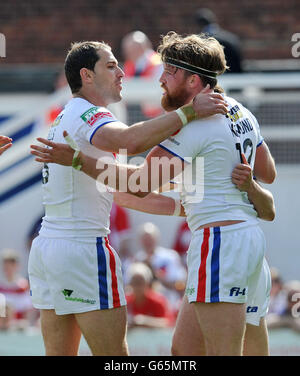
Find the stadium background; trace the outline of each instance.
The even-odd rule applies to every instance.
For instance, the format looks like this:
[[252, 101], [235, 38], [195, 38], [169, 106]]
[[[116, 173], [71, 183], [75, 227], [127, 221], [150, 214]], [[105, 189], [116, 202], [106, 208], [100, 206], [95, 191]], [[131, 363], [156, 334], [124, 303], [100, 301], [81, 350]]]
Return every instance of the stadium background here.
[[[161, 35], [171, 30], [181, 33], [198, 32], [193, 16], [196, 9], [206, 7], [214, 11], [222, 28], [238, 35], [242, 41], [243, 63], [244, 73], [231, 75], [227, 73], [222, 82], [228, 93], [245, 103], [258, 118], [264, 135], [276, 160], [278, 171], [278, 179], [269, 189], [274, 193], [278, 215], [273, 223], [262, 223], [268, 245], [268, 259], [270, 264], [279, 268], [285, 280], [300, 279], [299, 234], [298, 230], [300, 202], [298, 191], [300, 172], [300, 130], [299, 125], [300, 105], [300, 60], [292, 55], [292, 35], [300, 31], [300, 8], [296, 0], [262, 2], [257, 0], [187, 1], [172, 0], [160, 1], [113, 0], [109, 1], [83, 0], [63, 1], [25, 1], [12, 0], [1, 4], [0, 19], [0, 31], [6, 38], [6, 57], [0, 59], [0, 133], [12, 136], [15, 142], [13, 148], [0, 158], [0, 248], [9, 247], [18, 249], [23, 255], [23, 266], [25, 271], [28, 252], [26, 244], [29, 230], [42, 212], [40, 190], [40, 167], [35, 165], [28, 152], [28, 146], [37, 135], [46, 133], [48, 121], [45, 117], [50, 105], [63, 104], [67, 94], [61, 91], [55, 91], [55, 82], [62, 69], [64, 57], [72, 41], [87, 40], [103, 40], [111, 45], [116, 56], [122, 65], [121, 40], [125, 34], [134, 30], [140, 30], [146, 33], [156, 48]], [[143, 117], [138, 108], [140, 100], [153, 100], [159, 98], [159, 86], [143, 82], [136, 85], [125, 85], [123, 93], [127, 108], [120, 107], [116, 110], [131, 123]], [[178, 218], [156, 217], [130, 212], [133, 229], [139, 223], [150, 220], [158, 224], [164, 234], [162, 244], [170, 247], [178, 224]]]

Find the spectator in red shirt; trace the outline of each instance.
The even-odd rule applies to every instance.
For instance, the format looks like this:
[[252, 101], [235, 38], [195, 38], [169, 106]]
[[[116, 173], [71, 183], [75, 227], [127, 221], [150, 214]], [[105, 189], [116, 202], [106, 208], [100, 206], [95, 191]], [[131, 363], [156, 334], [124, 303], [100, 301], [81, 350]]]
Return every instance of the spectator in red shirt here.
[[186, 263], [186, 253], [189, 247], [190, 241], [191, 243], [192, 234], [190, 230], [186, 221], [185, 219], [179, 226], [175, 236], [175, 240], [174, 242], [173, 249], [176, 250], [181, 257], [185, 265]]
[[127, 209], [120, 206], [113, 202], [112, 207], [110, 214], [110, 233], [108, 237], [110, 245], [117, 251], [122, 263], [123, 280], [126, 285], [129, 282], [126, 278], [128, 267], [133, 263], [133, 257], [131, 249], [131, 227], [130, 218]]
[[29, 324], [30, 315], [33, 310], [29, 292], [29, 284], [27, 279], [19, 275], [19, 253], [12, 249], [4, 249], [1, 253], [1, 260], [3, 271], [3, 275], [0, 280], [0, 292], [5, 298], [6, 308], [5, 317], [1, 318], [0, 325], [0, 329], [8, 329], [12, 327], [23, 328]]
[[128, 322], [129, 328], [137, 326], [156, 328], [169, 327], [174, 325], [174, 321], [175, 319], [171, 311], [168, 306], [168, 303], [165, 297], [154, 290], [151, 286], [153, 280], [153, 276], [150, 268], [143, 263], [133, 263], [128, 270], [130, 276], [129, 281], [129, 291], [126, 297], [127, 298]]
[[160, 246], [160, 241], [161, 233], [157, 225], [151, 222], [147, 222], [138, 227], [138, 239], [142, 249], [135, 254], [135, 260], [147, 264], [152, 271], [157, 285], [157, 289], [166, 297], [174, 312], [178, 312], [184, 292], [187, 272], [185, 267], [177, 252], [171, 249]]
[[112, 207], [110, 214], [110, 228], [109, 241], [111, 245], [115, 250], [119, 250], [123, 239], [128, 238], [130, 233], [131, 228], [130, 219], [127, 211], [125, 208], [121, 207], [113, 202]]

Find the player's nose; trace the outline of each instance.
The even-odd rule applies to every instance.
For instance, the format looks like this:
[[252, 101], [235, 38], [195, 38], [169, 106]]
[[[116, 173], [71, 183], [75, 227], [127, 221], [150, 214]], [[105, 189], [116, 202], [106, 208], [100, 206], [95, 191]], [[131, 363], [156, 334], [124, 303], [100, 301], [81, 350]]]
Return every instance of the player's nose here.
[[125, 74], [123, 70], [119, 67], [118, 66], [118, 70], [117, 74], [119, 78], [120, 76], [120, 78], [125, 76]]

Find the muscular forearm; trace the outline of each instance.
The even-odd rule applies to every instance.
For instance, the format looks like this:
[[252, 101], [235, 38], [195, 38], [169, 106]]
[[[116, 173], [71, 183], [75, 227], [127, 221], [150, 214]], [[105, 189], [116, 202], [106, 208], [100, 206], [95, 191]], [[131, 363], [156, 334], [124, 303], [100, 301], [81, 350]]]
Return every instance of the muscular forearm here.
[[270, 221], [274, 220], [275, 216], [275, 209], [273, 197], [271, 193], [267, 190], [263, 188], [257, 183], [253, 180], [251, 185], [249, 189], [247, 190], [248, 198], [253, 205], [258, 214], [258, 217], [265, 220]]
[[107, 185], [115, 190], [135, 194], [139, 194], [139, 186], [133, 181], [129, 179], [133, 173], [140, 174], [140, 169], [136, 166], [116, 164], [111, 158], [111, 161], [105, 158], [101, 159], [102, 158], [97, 159], [88, 156], [80, 151], [78, 158], [79, 158], [79, 163], [82, 167], [81, 166], [81, 171], [98, 182]]
[[129, 141], [123, 145], [131, 145], [131, 150], [128, 151], [129, 154], [137, 154], [145, 151], [160, 143], [164, 140], [169, 137], [179, 129], [182, 128], [182, 123], [178, 115], [174, 112], [161, 116], [157, 118], [135, 124], [127, 128], [127, 129], [124, 133], [124, 139]]
[[128, 155], [134, 155], [145, 151], [158, 144], [171, 135], [183, 126], [183, 124], [176, 112], [172, 112], [154, 119], [149, 120], [136, 123], [128, 127], [116, 122], [116, 123], [109, 124], [102, 127], [94, 134], [92, 141], [93, 145], [102, 150], [119, 153], [121, 149], [125, 149]]
[[252, 203], [260, 218], [265, 220], [272, 221], [275, 217], [275, 210], [273, 197], [271, 193], [267, 190], [263, 188], [253, 179], [252, 170], [246, 159], [244, 154], [242, 154], [242, 159], [243, 163], [237, 165], [234, 169], [232, 173], [232, 181], [237, 187], [240, 191], [247, 192], [248, 198]]
[[[182, 161], [178, 160], [178, 165], [174, 166], [173, 164], [168, 165], [152, 163], [153, 159], [148, 155], [147, 160], [140, 166], [117, 164], [111, 158], [110, 162], [107, 158], [99, 158], [97, 161], [93, 158], [87, 156], [80, 151], [79, 157], [80, 159], [81, 171], [85, 173], [100, 183], [104, 184], [118, 191], [129, 193], [140, 198], [144, 198], [152, 192], [156, 191], [167, 182], [182, 171]], [[159, 196], [153, 193], [149, 199], [144, 204], [144, 211], [154, 214], [170, 215], [170, 212], [161, 212], [157, 213], [157, 210], [161, 210], [159, 207]], [[168, 202], [166, 197], [162, 196], [164, 201], [162, 201], [163, 205]], [[166, 173], [163, 173], [163, 166], [165, 169]], [[151, 202], [155, 206], [151, 208]], [[183, 210], [181, 215], [185, 215]], [[135, 210], [143, 210], [138, 208]], [[138, 205], [141, 206], [142, 202]]]
[[[162, 215], [167, 215], [172, 216], [174, 212], [175, 208], [175, 201], [173, 198], [156, 193], [151, 193], [144, 198], [136, 197], [128, 193], [116, 192], [114, 195], [114, 200], [117, 205], [132, 209], [151, 214]], [[182, 206], [181, 207], [180, 216], [185, 216], [184, 210]]]

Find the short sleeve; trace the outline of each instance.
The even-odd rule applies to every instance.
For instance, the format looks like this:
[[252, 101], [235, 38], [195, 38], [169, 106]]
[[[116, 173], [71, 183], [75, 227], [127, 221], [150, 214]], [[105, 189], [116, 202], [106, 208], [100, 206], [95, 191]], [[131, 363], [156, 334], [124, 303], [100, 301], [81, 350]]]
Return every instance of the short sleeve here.
[[107, 108], [95, 106], [90, 108], [80, 115], [82, 122], [81, 131], [86, 139], [90, 143], [96, 131], [105, 124], [118, 121], [115, 117]]
[[183, 128], [178, 132], [159, 144], [159, 146], [186, 162], [190, 163], [201, 151], [204, 145], [204, 136], [203, 131], [205, 127], [204, 123], [200, 121], [194, 121]]
[[257, 147], [258, 147], [263, 143], [264, 139], [261, 134], [259, 125], [256, 119], [254, 120], [256, 120], [257, 132]]
[[257, 133], [257, 143], [256, 147], [258, 147], [263, 143], [264, 139], [261, 134], [260, 129], [259, 123], [258, 122], [255, 116], [251, 113], [250, 112], [252, 120], [254, 123]]

